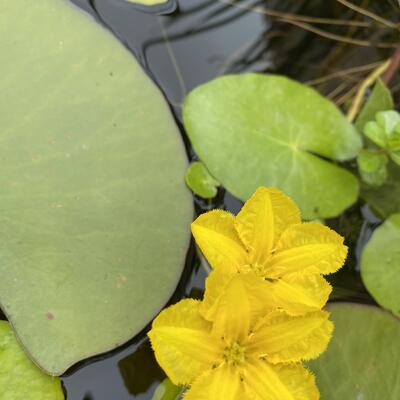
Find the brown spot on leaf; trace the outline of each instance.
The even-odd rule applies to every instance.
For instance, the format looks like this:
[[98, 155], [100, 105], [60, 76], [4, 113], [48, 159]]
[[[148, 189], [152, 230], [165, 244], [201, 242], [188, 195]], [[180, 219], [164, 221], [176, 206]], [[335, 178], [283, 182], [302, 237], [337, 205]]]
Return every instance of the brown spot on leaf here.
[[54, 320], [55, 317], [54, 316], [51, 312], [48, 312], [46, 315], [47, 320]]

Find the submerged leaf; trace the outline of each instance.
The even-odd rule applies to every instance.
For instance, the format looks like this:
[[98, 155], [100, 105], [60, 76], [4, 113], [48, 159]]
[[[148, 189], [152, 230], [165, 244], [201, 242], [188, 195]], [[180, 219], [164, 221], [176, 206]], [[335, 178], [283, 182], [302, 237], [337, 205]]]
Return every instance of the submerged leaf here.
[[355, 400], [371, 400], [394, 399], [400, 398], [400, 389], [398, 372], [400, 367], [400, 348], [397, 341], [400, 336], [400, 322], [390, 314], [376, 307], [349, 303], [336, 303], [328, 306], [335, 328], [332, 341], [327, 350], [319, 359], [310, 363], [310, 367], [316, 374], [318, 386], [321, 392], [321, 399], [326, 400], [350, 399]]
[[381, 226], [375, 230], [370, 240], [365, 247], [362, 254], [361, 265], [361, 273], [363, 281], [367, 289], [379, 304], [385, 308], [400, 316], [400, 253], [399, 249], [400, 237], [400, 214], [394, 214]]
[[60, 374], [77, 361], [116, 348], [140, 332], [166, 303], [175, 289], [181, 275], [189, 242], [189, 226], [193, 213], [192, 198], [184, 183], [184, 175], [187, 165], [184, 146], [167, 104], [159, 91], [129, 52], [112, 35], [66, 1], [58, 0], [3, 0], [0, 16], [0, 45], [5, 62], [0, 63], [1, 83], [0, 110], [2, 117], [0, 156], [1, 160], [0, 183], [3, 189], [0, 201], [0, 303], [11, 321], [23, 346], [35, 362], [51, 374]]
[[212, 174], [234, 195], [245, 201], [258, 186], [276, 186], [294, 199], [299, 204], [305, 219], [336, 216], [356, 200], [358, 193], [358, 182], [355, 176], [326, 159], [342, 161], [355, 157], [361, 146], [361, 139], [355, 129], [332, 103], [310, 88], [284, 77], [258, 74], [242, 74], [222, 77], [199, 87], [189, 94], [184, 105], [184, 124], [196, 152]]
[[202, 162], [193, 162], [189, 167], [186, 173], [186, 183], [191, 190], [197, 195], [205, 199], [209, 199], [214, 198], [217, 194], [218, 189], [217, 189], [220, 184], [210, 173]]
[[[9, 324], [4, 321], [0, 321], [0, 399], [5, 400], [63, 400], [64, 396], [60, 380], [58, 378], [47, 376], [35, 365], [31, 362], [20, 347]], [[47, 344], [43, 343], [44, 347]]]

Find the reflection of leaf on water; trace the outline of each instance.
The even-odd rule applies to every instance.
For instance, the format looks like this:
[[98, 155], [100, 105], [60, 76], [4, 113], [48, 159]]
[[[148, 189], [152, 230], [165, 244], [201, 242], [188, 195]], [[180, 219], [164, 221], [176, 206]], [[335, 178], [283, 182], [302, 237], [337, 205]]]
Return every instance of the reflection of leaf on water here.
[[155, 360], [153, 351], [149, 342], [146, 340], [137, 347], [136, 351], [123, 359], [118, 364], [118, 366], [126, 387], [130, 394], [135, 395], [147, 392], [148, 389], [155, 383], [161, 382], [166, 376]]

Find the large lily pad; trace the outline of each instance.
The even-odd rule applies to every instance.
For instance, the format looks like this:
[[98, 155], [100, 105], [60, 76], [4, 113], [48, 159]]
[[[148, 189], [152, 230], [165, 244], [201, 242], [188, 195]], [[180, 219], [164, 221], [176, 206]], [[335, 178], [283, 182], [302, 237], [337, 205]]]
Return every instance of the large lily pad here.
[[399, 372], [400, 364], [400, 349], [399, 345], [400, 333], [400, 321], [388, 313], [376, 307], [349, 303], [337, 303], [329, 306], [335, 326], [333, 337], [326, 353], [311, 363], [311, 369], [317, 374], [317, 383], [321, 393], [321, 399], [326, 400], [350, 399], [355, 400], [369, 400], [396, 399], [400, 398]]
[[0, 303], [30, 357], [47, 372], [60, 375], [71, 365], [87, 357], [113, 349], [136, 335], [166, 303], [176, 286], [181, 274], [189, 241], [189, 224], [192, 218], [192, 200], [183, 180], [187, 165], [184, 147], [167, 105], [159, 91], [128, 52], [112, 35], [69, 4], [61, 0], [2, 0], [0, 17], [0, 44], [3, 60], [0, 64], [1, 160], [0, 184], [3, 189], [0, 198]]
[[354, 175], [325, 159], [344, 161], [353, 158], [359, 151], [361, 144], [360, 136], [335, 105], [310, 88], [284, 77], [258, 74], [244, 74], [221, 77], [197, 88], [188, 95], [184, 107], [184, 121], [186, 129], [196, 152], [214, 177], [220, 181], [232, 194], [244, 201], [259, 186], [276, 186], [295, 199], [302, 209], [305, 218], [323, 218], [336, 216], [356, 200], [358, 193], [358, 182]]
[[367, 289], [379, 304], [400, 316], [400, 218], [400, 214], [394, 214], [381, 226], [375, 230], [372, 237], [363, 250], [361, 261], [361, 275], [364, 283]]
[[51, 377], [45, 374], [29, 360], [19, 345], [9, 324], [4, 321], [0, 321], [0, 398], [4, 400], [64, 400], [63, 392], [59, 378]]

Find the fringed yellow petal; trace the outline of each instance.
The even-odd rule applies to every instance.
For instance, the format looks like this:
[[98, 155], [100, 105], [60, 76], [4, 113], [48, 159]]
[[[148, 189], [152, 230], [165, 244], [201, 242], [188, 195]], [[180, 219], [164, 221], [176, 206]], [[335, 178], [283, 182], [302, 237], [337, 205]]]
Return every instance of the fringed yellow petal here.
[[258, 188], [254, 194], [248, 199], [241, 210], [238, 214], [235, 220], [235, 227], [250, 256], [250, 263], [256, 263], [263, 264], [269, 257], [273, 248], [274, 234], [274, 219], [272, 202], [269, 190], [266, 188]]
[[338, 234], [329, 228], [319, 223], [304, 223], [291, 226], [282, 235], [276, 246], [276, 252], [269, 265], [269, 273], [270, 277], [278, 277], [295, 272], [329, 274], [335, 272], [342, 267], [347, 255], [347, 248], [343, 243], [343, 237]]
[[285, 276], [273, 282], [265, 282], [269, 289], [269, 293], [277, 307], [282, 309], [291, 315], [302, 315], [306, 313], [316, 311], [322, 309], [328, 301], [332, 288], [330, 284], [320, 275], [316, 274], [312, 275], [304, 275], [300, 273], [296, 273]]
[[243, 385], [240, 379], [239, 373], [237, 369], [226, 364], [205, 373], [197, 379], [183, 397], [184, 400], [244, 400], [244, 392]]
[[293, 201], [279, 190], [272, 188], [259, 187], [256, 191], [247, 201], [235, 219], [235, 227], [242, 241], [245, 245], [250, 254], [251, 263], [256, 263], [263, 264], [269, 257], [276, 243], [283, 231], [293, 224], [301, 223], [299, 210]]
[[207, 278], [205, 282], [205, 289], [204, 298], [201, 304], [199, 309], [202, 316], [206, 319], [210, 321], [214, 320], [215, 318], [219, 302], [221, 297], [224, 293], [228, 284], [237, 274], [224, 273], [221, 268], [217, 268], [212, 270], [210, 274]]
[[329, 318], [329, 313], [322, 311], [318, 311], [313, 313], [309, 313], [303, 316], [294, 317], [290, 316], [283, 312], [275, 312], [262, 319], [247, 342], [247, 351], [254, 356], [264, 357], [270, 362], [274, 364], [278, 363], [297, 362], [304, 360], [309, 360], [317, 357], [326, 349], [332, 334], [333, 329], [333, 325]]
[[219, 303], [213, 326], [213, 334], [220, 338], [223, 337], [227, 343], [231, 343], [240, 342], [246, 339], [249, 334], [250, 328], [251, 306], [247, 293], [246, 288], [239, 276], [233, 278], [226, 288], [224, 293], [221, 297]]
[[261, 359], [254, 359], [247, 366], [244, 380], [245, 390], [253, 400], [319, 400], [320, 396], [316, 385], [314, 376], [305, 368], [300, 364], [292, 364], [286, 365], [284, 364], [272, 365]]
[[193, 235], [202, 252], [213, 268], [223, 268], [224, 272], [234, 272], [242, 265], [247, 264], [247, 254], [245, 249], [240, 240], [234, 227], [234, 216], [225, 211], [219, 210], [214, 210], [199, 216], [191, 225]]
[[223, 351], [222, 344], [214, 339], [210, 333], [211, 325], [200, 316], [199, 309], [200, 302], [188, 299], [180, 302], [162, 311], [154, 321], [151, 330], [148, 334], [158, 362], [167, 374], [173, 383], [177, 385], [192, 383], [200, 374], [206, 371], [222, 361]]
[[250, 325], [251, 331], [259, 318], [263, 317], [267, 314], [280, 308], [280, 304], [276, 302], [276, 299], [270, 289], [269, 282], [266, 281], [253, 273], [246, 274], [241, 274], [239, 275], [246, 289], [247, 295], [250, 301], [251, 307], [251, 312]]
[[[226, 288], [233, 278], [238, 279], [242, 282], [251, 306], [250, 315], [250, 327], [252, 327], [257, 320], [270, 312], [281, 308], [281, 300], [279, 296], [274, 296], [270, 284], [263, 279], [253, 273], [243, 274], [225, 274], [219, 269], [214, 269], [206, 280], [206, 288], [203, 301], [200, 306], [200, 312], [205, 319], [212, 321], [216, 318], [219, 302], [222, 295], [226, 292]], [[301, 313], [304, 313], [303, 308]]]

